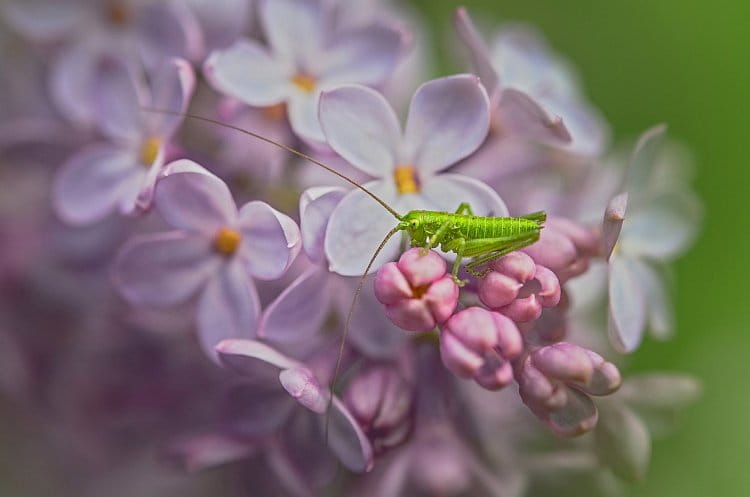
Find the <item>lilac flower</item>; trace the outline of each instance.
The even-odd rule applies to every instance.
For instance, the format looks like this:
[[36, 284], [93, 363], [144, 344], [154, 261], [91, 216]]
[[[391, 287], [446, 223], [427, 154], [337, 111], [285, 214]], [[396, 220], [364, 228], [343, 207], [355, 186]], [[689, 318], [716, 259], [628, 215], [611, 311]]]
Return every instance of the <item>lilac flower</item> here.
[[239, 40], [227, 49], [214, 52], [206, 62], [204, 70], [208, 79], [215, 88], [252, 106], [269, 106], [286, 103], [291, 127], [301, 138], [319, 144], [325, 141], [318, 120], [318, 101], [322, 90], [346, 83], [377, 85], [383, 83], [395, 66], [405, 44], [404, 35], [398, 30], [378, 22], [351, 29], [336, 29], [330, 11], [317, 0], [274, 0], [259, 2], [260, 20], [269, 42], [270, 49], [250, 39]]
[[175, 59], [163, 66], [155, 78], [150, 92], [139, 98], [139, 89], [128, 68], [117, 61], [111, 61], [100, 68], [102, 83], [96, 98], [102, 118], [102, 130], [110, 140], [88, 146], [69, 159], [59, 172], [53, 190], [53, 201], [58, 215], [67, 223], [81, 225], [96, 222], [117, 209], [126, 214], [145, 211], [151, 205], [154, 186], [164, 163], [166, 148], [181, 121], [180, 117], [142, 113], [140, 106], [145, 105], [182, 112], [187, 108], [194, 86], [194, 73], [186, 61]]
[[[344, 86], [323, 94], [320, 103], [320, 121], [329, 145], [354, 166], [378, 179], [364, 185], [397, 211], [404, 212], [418, 208], [454, 212], [461, 201], [469, 203], [476, 215], [507, 215], [507, 209], [495, 192], [479, 181], [459, 175], [437, 173], [470, 154], [480, 145], [487, 133], [489, 118], [487, 95], [475, 76], [458, 75], [430, 81], [421, 86], [412, 99], [404, 134], [394, 112], [382, 96], [373, 90], [359, 86]], [[326, 231], [325, 248], [331, 271], [344, 275], [359, 275], [382, 238], [395, 224], [393, 217], [361, 191], [355, 190], [347, 195], [333, 212]], [[373, 267], [378, 267], [385, 261], [394, 259], [399, 249], [399, 239], [395, 236], [386, 246]]]
[[607, 131], [604, 122], [595, 109], [591, 107], [579, 93], [578, 83], [568, 63], [551, 52], [536, 32], [526, 26], [512, 26], [498, 32], [489, 51], [478, 33], [465, 9], [457, 9], [454, 21], [459, 35], [470, 51], [475, 69], [489, 93], [493, 106], [493, 127], [504, 132], [562, 147], [571, 152], [587, 156], [598, 156], [606, 145]]
[[41, 0], [13, 0], [3, 3], [3, 12], [11, 25], [28, 37], [40, 41], [62, 39], [68, 41], [52, 65], [50, 86], [53, 99], [63, 115], [78, 125], [87, 126], [95, 124], [100, 115], [91, 97], [92, 92], [102, 84], [97, 81], [98, 64], [102, 59], [117, 58], [136, 69], [142, 60], [149, 69], [155, 69], [170, 57], [193, 58], [201, 51], [202, 39], [199, 25], [185, 4], [181, 2], [140, 1], [128, 0], [105, 2], [98, 0], [76, 0], [64, 3]]
[[176, 231], [139, 236], [131, 240], [120, 252], [115, 273], [118, 289], [127, 300], [137, 305], [170, 306], [184, 301], [200, 292], [197, 314], [199, 333], [202, 346], [213, 357], [213, 346], [224, 338], [250, 337], [254, 335], [260, 311], [260, 304], [252, 277], [267, 280], [279, 278], [294, 260], [300, 248], [300, 233], [293, 221], [264, 203], [256, 201], [247, 203], [238, 211], [227, 187], [222, 181], [195, 163], [181, 159], [170, 165], [164, 178], [159, 181], [155, 193], [155, 204], [159, 213]]
[[661, 155], [666, 127], [660, 126], [643, 133], [634, 151], [628, 171], [627, 192], [613, 198], [605, 214], [602, 231], [603, 255], [609, 260], [609, 305], [610, 321], [609, 332], [612, 343], [620, 352], [632, 352], [639, 346], [646, 328], [650, 328], [655, 337], [664, 339], [670, 336], [673, 328], [673, 318], [667, 290], [659, 268], [682, 252], [694, 240], [702, 210], [693, 195], [673, 171], [681, 164], [675, 164], [673, 157]]
[[555, 274], [544, 266], [535, 264], [532, 258], [523, 252], [514, 252], [494, 261], [490, 265], [491, 272], [479, 281], [479, 296], [484, 304], [517, 322], [526, 322], [538, 319], [542, 312], [543, 307], [554, 307], [559, 303], [561, 292], [560, 284]]
[[592, 351], [569, 343], [561, 342], [556, 344], [540, 348], [527, 356], [516, 368], [516, 376], [521, 397], [531, 411], [557, 433], [564, 436], [576, 436], [591, 430], [597, 423], [598, 411], [588, 395], [608, 395], [619, 389], [621, 378], [617, 368]]
[[401, 328], [411, 331], [430, 331], [447, 320], [452, 314], [457, 304], [459, 291], [458, 287], [446, 270], [445, 260], [435, 252], [431, 251], [422, 255], [422, 249], [413, 248], [403, 254], [397, 263], [387, 263], [379, 269], [375, 282], [375, 295], [379, 302], [385, 305], [386, 314], [392, 322]]
[[458, 376], [472, 378], [483, 387], [492, 390], [500, 389], [513, 381], [512, 361], [522, 352], [523, 344], [520, 333], [513, 321], [499, 313], [491, 312], [479, 307], [472, 307], [457, 313], [448, 320], [442, 328], [440, 339], [440, 351], [442, 360], [446, 367]]

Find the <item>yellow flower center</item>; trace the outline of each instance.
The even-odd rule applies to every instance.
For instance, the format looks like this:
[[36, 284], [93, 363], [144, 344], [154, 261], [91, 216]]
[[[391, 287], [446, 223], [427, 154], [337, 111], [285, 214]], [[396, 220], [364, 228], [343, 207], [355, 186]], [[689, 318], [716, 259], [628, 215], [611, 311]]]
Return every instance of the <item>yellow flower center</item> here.
[[303, 73], [299, 73], [291, 78], [292, 83], [301, 90], [307, 93], [312, 93], [316, 86], [316, 80], [311, 76]]
[[280, 103], [275, 105], [264, 107], [262, 111], [264, 116], [268, 119], [272, 121], [279, 121], [283, 120], [286, 114], [286, 107], [284, 103]]
[[221, 227], [216, 234], [213, 240], [213, 246], [215, 251], [223, 255], [228, 256], [233, 255], [236, 251], [241, 241], [242, 237], [241, 233], [236, 230], [225, 227]]
[[151, 137], [144, 141], [141, 147], [140, 155], [141, 163], [145, 165], [150, 167], [157, 159], [162, 142], [159, 138], [155, 137]]
[[107, 5], [105, 15], [107, 20], [114, 26], [122, 26], [128, 23], [131, 18], [131, 13], [129, 8], [121, 2], [112, 2]]
[[393, 172], [398, 193], [401, 194], [416, 193], [420, 191], [415, 167], [408, 165], [398, 165]]

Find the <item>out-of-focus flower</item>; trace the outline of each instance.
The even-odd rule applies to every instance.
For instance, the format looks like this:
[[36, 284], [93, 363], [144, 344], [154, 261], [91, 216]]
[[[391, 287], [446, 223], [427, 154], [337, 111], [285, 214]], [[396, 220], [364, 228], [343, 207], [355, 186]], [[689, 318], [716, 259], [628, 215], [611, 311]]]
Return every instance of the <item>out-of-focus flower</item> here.
[[549, 144], [563, 146], [570, 152], [587, 156], [597, 156], [602, 152], [607, 140], [607, 129], [598, 112], [586, 102], [579, 92], [577, 80], [567, 62], [551, 52], [537, 33], [527, 26], [510, 26], [498, 32], [490, 50], [488, 50], [465, 9], [457, 9], [455, 17], [455, 24], [460, 37], [470, 50], [475, 69], [490, 95], [493, 106], [493, 127], [500, 131]]
[[610, 338], [614, 346], [621, 352], [632, 352], [640, 345], [645, 329], [650, 329], [655, 337], [664, 339], [671, 335], [674, 319], [661, 267], [685, 250], [695, 238], [701, 217], [701, 208], [693, 194], [675, 170], [683, 165], [675, 162], [675, 157], [665, 154], [662, 146], [667, 128], [659, 126], [644, 133], [636, 146], [627, 172], [626, 193], [615, 196], [607, 208], [602, 229], [602, 253], [609, 262], [609, 292]]
[[77, 225], [94, 223], [116, 210], [126, 214], [145, 211], [151, 206], [154, 186], [163, 166], [167, 147], [182, 120], [179, 116], [142, 112], [141, 105], [176, 112], [185, 112], [194, 89], [194, 72], [185, 60], [175, 59], [163, 65], [155, 76], [150, 93], [139, 87], [134, 76], [123, 63], [115, 60], [108, 61], [99, 68], [100, 87], [95, 98], [101, 118], [102, 130], [110, 141], [89, 145], [69, 159], [57, 175], [53, 191], [53, 202], [58, 215], [66, 222]]
[[378, 272], [375, 282], [375, 296], [385, 307], [386, 314], [392, 322], [401, 328], [411, 331], [430, 331], [447, 320], [452, 314], [457, 304], [459, 291], [458, 287], [446, 270], [445, 260], [435, 252], [422, 253], [423, 249], [413, 248], [403, 254], [397, 263], [393, 262], [385, 264]]
[[[461, 201], [469, 203], [476, 215], [507, 215], [507, 209], [496, 193], [480, 181], [462, 175], [437, 173], [472, 153], [485, 138], [489, 124], [488, 99], [477, 78], [470, 75], [456, 75], [427, 82], [419, 88], [412, 99], [405, 129], [403, 134], [397, 118], [387, 101], [375, 91], [361, 86], [344, 86], [322, 94], [320, 105], [320, 121], [329, 145], [355, 167], [379, 179], [368, 182], [364, 185], [397, 211], [405, 212], [415, 209], [427, 209], [449, 212], [455, 211]], [[343, 275], [359, 275], [382, 238], [395, 224], [393, 216], [361, 191], [355, 189], [343, 199], [332, 213], [325, 236], [325, 249], [330, 265], [330, 270]], [[384, 248], [372, 268], [377, 269], [383, 262], [395, 259], [399, 249], [399, 237], [394, 237]]]
[[401, 31], [382, 23], [373, 23], [351, 29], [337, 29], [331, 12], [316, 0], [274, 0], [259, 2], [260, 20], [269, 42], [270, 49], [255, 41], [243, 38], [226, 49], [214, 52], [206, 62], [204, 70], [211, 84], [217, 89], [250, 105], [263, 107], [285, 104], [292, 128], [298, 135], [314, 144], [322, 144], [324, 137], [318, 121], [318, 103], [321, 92], [337, 85], [354, 83], [375, 86], [383, 83], [396, 66], [405, 44], [405, 36]]
[[540, 348], [530, 354], [516, 366], [516, 377], [521, 397], [531, 411], [557, 433], [564, 436], [576, 436], [591, 430], [597, 424], [598, 412], [589, 395], [609, 395], [619, 388], [621, 380], [620, 374], [617, 368], [592, 351], [566, 342], [562, 342]]
[[479, 296], [483, 303], [492, 309], [503, 314], [517, 322], [528, 322], [539, 318], [543, 308], [556, 306], [560, 300], [561, 290], [559, 281], [552, 271], [541, 265], [537, 265], [531, 257], [522, 252], [514, 252], [494, 261], [490, 265], [491, 271], [479, 281]]
[[213, 357], [213, 347], [224, 338], [253, 337], [260, 312], [260, 305], [252, 277], [271, 281], [283, 275], [300, 250], [300, 232], [292, 220], [264, 203], [256, 201], [247, 203], [238, 211], [225, 183], [195, 163], [187, 160], [180, 160], [169, 165], [165, 177], [160, 180], [155, 191], [155, 204], [159, 213], [176, 231], [139, 236], [131, 240], [120, 252], [115, 273], [117, 286], [124, 297], [134, 304], [150, 306], [169, 306], [179, 303], [200, 292], [197, 317], [201, 345]]
[[443, 362], [447, 368], [457, 375], [466, 378], [472, 378], [483, 387], [492, 390], [502, 388], [513, 380], [513, 369], [511, 361], [521, 354], [523, 347], [523, 341], [517, 328], [511, 319], [498, 313], [489, 311], [479, 307], [471, 307], [455, 314], [443, 325], [440, 337], [440, 351]]

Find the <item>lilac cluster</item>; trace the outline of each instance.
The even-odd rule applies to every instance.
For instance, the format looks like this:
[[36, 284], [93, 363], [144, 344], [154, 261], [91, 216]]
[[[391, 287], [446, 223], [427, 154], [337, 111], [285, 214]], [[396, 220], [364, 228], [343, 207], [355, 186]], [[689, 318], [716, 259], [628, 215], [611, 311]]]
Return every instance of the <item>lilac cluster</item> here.
[[[690, 189], [685, 150], [666, 140], [663, 125], [644, 132], [631, 153], [611, 150], [605, 118], [586, 98], [568, 61], [554, 53], [529, 25], [502, 25], [488, 44], [463, 8], [454, 13], [455, 36], [468, 56], [464, 73], [429, 79], [429, 51], [418, 15], [386, 0], [32, 0], [9, 0], [0, 4], [0, 53], [8, 70], [0, 72], [0, 389], [23, 428], [18, 435], [30, 448], [22, 475], [57, 467], [45, 482], [18, 477], [29, 495], [46, 495], [64, 481], [63, 495], [110, 495], [126, 477], [128, 495], [205, 495], [219, 490], [210, 467], [231, 480], [229, 495], [385, 495], [535, 495], [535, 482], [560, 479], [610, 496], [646, 473], [651, 444], [700, 393], [696, 380], [676, 373], [621, 375], [622, 355], [636, 350], [646, 334], [666, 340], [675, 328], [668, 291], [668, 265], [695, 239], [702, 207]], [[456, 255], [409, 246], [409, 236], [398, 234], [384, 244], [368, 275], [362, 274], [375, 250], [397, 221], [368, 191], [401, 215], [416, 209], [450, 213], [466, 202], [475, 216], [518, 216], [543, 209], [549, 216], [537, 243], [487, 262], [482, 278], [462, 273], [463, 286], [447, 270]], [[291, 146], [363, 186], [363, 190], [282, 148]], [[243, 128], [283, 145], [279, 149], [236, 130]], [[361, 275], [367, 279], [352, 308]]]

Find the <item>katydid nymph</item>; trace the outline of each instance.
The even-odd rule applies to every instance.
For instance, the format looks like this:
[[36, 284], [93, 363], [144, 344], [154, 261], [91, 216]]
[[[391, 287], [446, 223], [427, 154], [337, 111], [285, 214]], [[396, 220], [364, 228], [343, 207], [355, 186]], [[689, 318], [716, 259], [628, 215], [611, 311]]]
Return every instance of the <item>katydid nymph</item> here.
[[[481, 279], [489, 270], [483, 268], [489, 263], [509, 253], [533, 244], [538, 240], [546, 218], [545, 212], [541, 211], [518, 217], [485, 217], [473, 215], [471, 207], [467, 202], [458, 202], [456, 211], [452, 213], [426, 210], [413, 210], [403, 215], [398, 213], [382, 199], [357, 182], [318, 160], [293, 148], [246, 129], [206, 117], [158, 109], [143, 109], [150, 112], [178, 115], [231, 129], [253, 137], [285, 150], [318, 166], [337, 176], [365, 193], [390, 213], [397, 223], [386, 235], [373, 254], [359, 279], [346, 320], [330, 388], [332, 394], [338, 379], [344, 350], [354, 310], [365, 281], [378, 255], [392, 237], [399, 232], [407, 232], [412, 247], [421, 247], [425, 255], [430, 249], [439, 248], [444, 252], [456, 254], [452, 269], [452, 277], [460, 287], [466, 282], [459, 279], [459, 271], [465, 259], [471, 259], [465, 266], [468, 273]], [[329, 426], [326, 418], [326, 434]]]

